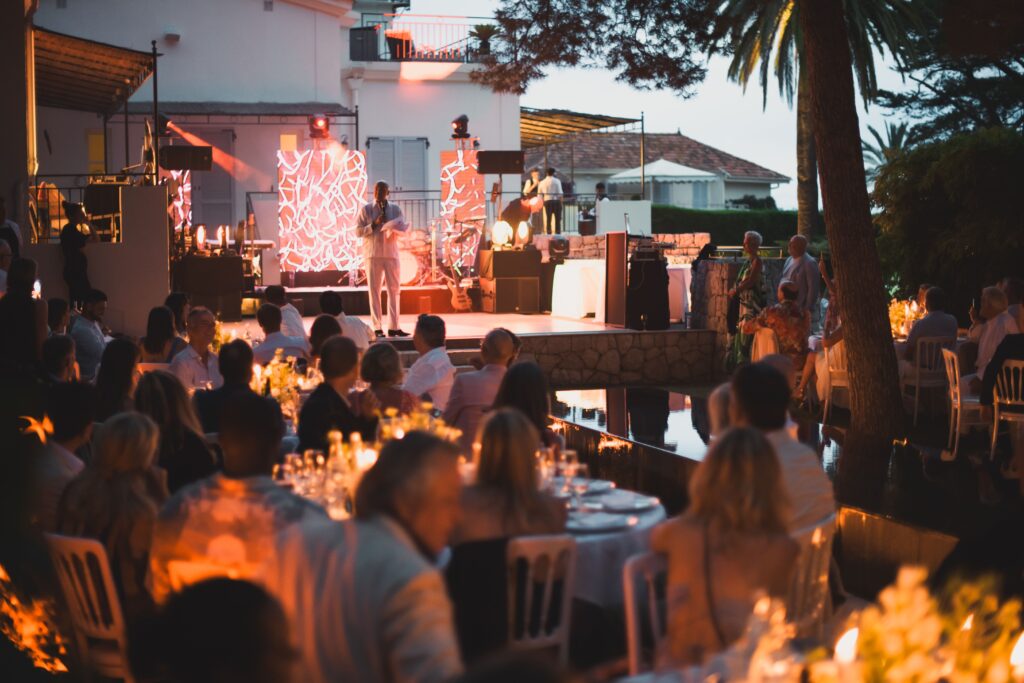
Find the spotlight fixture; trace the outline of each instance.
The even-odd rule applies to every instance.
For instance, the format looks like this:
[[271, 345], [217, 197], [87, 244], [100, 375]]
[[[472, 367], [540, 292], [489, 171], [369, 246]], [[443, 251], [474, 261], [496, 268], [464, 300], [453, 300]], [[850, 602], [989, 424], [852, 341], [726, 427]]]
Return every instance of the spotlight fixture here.
[[532, 230], [530, 224], [525, 221], [520, 221], [516, 230], [516, 236], [515, 243], [517, 247], [522, 247], [529, 243], [532, 235]]
[[471, 136], [468, 131], [468, 125], [469, 119], [467, 115], [463, 114], [452, 121], [452, 126], [453, 132], [451, 138], [454, 139], [467, 139]]
[[329, 137], [330, 120], [326, 114], [314, 114], [308, 118], [308, 124], [310, 137], [314, 139], [325, 139]]
[[508, 246], [512, 240], [513, 236], [513, 230], [510, 224], [506, 221], [500, 220], [493, 225], [491, 232], [491, 239], [493, 246], [500, 247]]

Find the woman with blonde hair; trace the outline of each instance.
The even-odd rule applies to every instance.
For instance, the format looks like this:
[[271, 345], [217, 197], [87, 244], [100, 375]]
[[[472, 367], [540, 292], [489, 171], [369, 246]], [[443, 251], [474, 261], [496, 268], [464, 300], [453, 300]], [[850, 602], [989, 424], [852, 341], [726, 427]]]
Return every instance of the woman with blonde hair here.
[[93, 456], [83, 471], [68, 484], [58, 506], [57, 529], [60, 534], [97, 539], [104, 544], [126, 614], [133, 617], [146, 613], [152, 606], [145, 584], [152, 533], [159, 508], [168, 497], [164, 474], [154, 464], [159, 436], [158, 428], [151, 419], [137, 412], [116, 414], [97, 428], [93, 440]]
[[689, 482], [690, 505], [683, 515], [660, 524], [652, 533], [652, 549], [668, 558], [668, 626], [667, 651], [661, 655], [673, 664], [699, 664], [708, 656], [725, 649], [742, 635], [758, 595], [785, 596], [800, 546], [787, 535], [789, 506], [777, 457], [767, 439], [754, 429], [735, 428], [728, 431], [715, 441]]
[[362, 405], [362, 399], [366, 392], [373, 393], [378, 401], [382, 412], [388, 408], [394, 408], [402, 414], [407, 414], [415, 410], [419, 403], [417, 397], [401, 388], [403, 377], [403, 370], [399, 353], [393, 345], [387, 342], [378, 342], [371, 345], [363, 355], [360, 365], [360, 378], [371, 386], [367, 389], [351, 396], [353, 410], [359, 415]]

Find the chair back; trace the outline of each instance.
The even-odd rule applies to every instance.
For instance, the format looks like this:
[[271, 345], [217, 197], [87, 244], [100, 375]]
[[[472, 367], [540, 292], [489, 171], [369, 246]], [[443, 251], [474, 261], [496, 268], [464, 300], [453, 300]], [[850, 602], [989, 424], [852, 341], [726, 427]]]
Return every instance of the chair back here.
[[914, 362], [914, 375], [916, 379], [916, 384], [926, 383], [938, 386], [946, 381], [946, 372], [942, 350], [955, 350], [956, 339], [948, 337], [920, 337], [916, 343]]
[[845, 345], [842, 340], [830, 347], [825, 347], [825, 353], [830, 377], [834, 380], [846, 380], [848, 369], [847, 355], [845, 351]]
[[959, 387], [960, 375], [959, 361], [957, 353], [947, 348], [941, 348], [944, 365], [946, 379], [948, 387], [948, 395], [952, 405], [956, 406], [960, 405], [960, 385]]
[[136, 365], [140, 374], [145, 374], [154, 371], [170, 371], [170, 363], [141, 362]]
[[[646, 632], [654, 646], [654, 660], [656, 661], [667, 632], [667, 611], [663, 598], [667, 571], [667, 562], [664, 556], [649, 552], [630, 557], [625, 564], [623, 572], [624, 596], [628, 652], [629, 676], [637, 676], [643, 669], [643, 647], [646, 621], [647, 628]], [[646, 607], [646, 620], [643, 618]]]
[[1001, 407], [1024, 407], [1024, 360], [1005, 360], [997, 375], [994, 390], [994, 403]]
[[132, 681], [126, 654], [125, 624], [121, 606], [104, 546], [97, 540], [50, 534], [44, 534], [71, 617], [82, 659], [97, 673], [107, 677]]
[[796, 531], [790, 535], [800, 544], [800, 553], [787, 597], [787, 613], [789, 621], [796, 626], [798, 636], [816, 638], [822, 635], [824, 623], [830, 612], [828, 577], [837, 515], [833, 513], [815, 525]]
[[772, 329], [761, 327], [755, 332], [751, 350], [751, 362], [757, 362], [766, 356], [779, 353], [779, 345], [777, 335]]
[[574, 587], [577, 549], [574, 539], [568, 535], [517, 537], [509, 542], [506, 557], [508, 572], [508, 614], [509, 646], [513, 649], [556, 649], [558, 661], [561, 665], [567, 665], [570, 628], [570, 608]]

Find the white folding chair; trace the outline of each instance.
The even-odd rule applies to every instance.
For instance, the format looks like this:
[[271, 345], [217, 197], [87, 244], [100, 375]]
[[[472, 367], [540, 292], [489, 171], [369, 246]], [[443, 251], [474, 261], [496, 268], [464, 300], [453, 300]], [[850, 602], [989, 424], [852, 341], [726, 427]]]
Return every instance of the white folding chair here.
[[751, 362], [757, 362], [766, 356], [778, 353], [779, 349], [778, 339], [775, 333], [771, 328], [759, 327], [755, 333], [751, 348]]
[[849, 388], [849, 378], [845, 345], [842, 340], [832, 346], [824, 349], [829, 376], [829, 387], [825, 397], [823, 413], [823, 422], [828, 422], [834, 392], [838, 388]]
[[942, 352], [943, 349], [956, 350], [956, 339], [948, 337], [922, 337], [917, 340], [916, 345], [913, 367], [909, 374], [904, 379], [904, 390], [908, 387], [914, 387], [913, 425], [917, 425], [921, 389], [945, 388], [947, 381]]
[[630, 557], [625, 564], [623, 571], [624, 599], [628, 652], [629, 676], [636, 676], [643, 671], [643, 609], [646, 605], [647, 625], [653, 641], [655, 662], [667, 633], [667, 617], [665, 605], [659, 601], [658, 586], [663, 581], [667, 571], [667, 562], [664, 556], [649, 552]]
[[170, 371], [170, 363], [143, 363], [141, 362], [136, 365], [140, 374], [145, 374], [149, 372], [161, 370], [162, 371]]
[[568, 661], [571, 599], [573, 594], [576, 568], [576, 543], [570, 535], [553, 535], [514, 538], [509, 542], [506, 554], [506, 565], [508, 569], [508, 619], [509, 647], [516, 650], [557, 649], [558, 662], [564, 666]]
[[105, 677], [122, 679], [129, 683], [133, 681], [126, 654], [125, 622], [104, 546], [96, 540], [63, 536], [54, 534], [45, 534], [46, 539], [71, 616], [82, 661], [94, 672]]
[[988, 425], [982, 418], [982, 407], [977, 396], [963, 395], [960, 390], [960, 377], [959, 358], [955, 351], [943, 347], [942, 352], [945, 368], [948, 387], [947, 395], [949, 403], [949, 425], [948, 448], [953, 449], [949, 460], [955, 460], [963, 427], [971, 425]]
[[802, 637], [821, 638], [823, 627], [830, 614], [831, 608], [828, 579], [837, 516], [833, 513], [815, 525], [794, 531], [790, 536], [800, 544], [800, 553], [787, 597], [787, 619], [796, 626], [797, 635]]
[[208, 579], [223, 578], [252, 580], [260, 578], [259, 565], [241, 564], [233, 566], [222, 565], [209, 562], [177, 560], [170, 560], [167, 567], [170, 586], [173, 591], [178, 592], [191, 585]]
[[1018, 424], [1024, 423], [1024, 361], [1018, 360], [1005, 360], [996, 377], [993, 402], [993, 421], [990, 454], [990, 459], [994, 459], [999, 425], [1000, 421]]

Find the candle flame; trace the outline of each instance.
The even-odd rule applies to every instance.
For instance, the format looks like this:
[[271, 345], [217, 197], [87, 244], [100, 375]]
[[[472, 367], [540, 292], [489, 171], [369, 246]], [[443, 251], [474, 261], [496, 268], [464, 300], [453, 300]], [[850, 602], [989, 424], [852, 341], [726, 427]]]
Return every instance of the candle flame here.
[[972, 613], [967, 616], [961, 628], [961, 631], [969, 631], [973, 626], [974, 614]]
[[1010, 655], [1010, 662], [1014, 669], [1024, 667], [1024, 632], [1018, 639]]
[[846, 665], [852, 663], [856, 660], [857, 642], [859, 635], [859, 628], [851, 628], [842, 635], [838, 640], [835, 646], [835, 660]]

